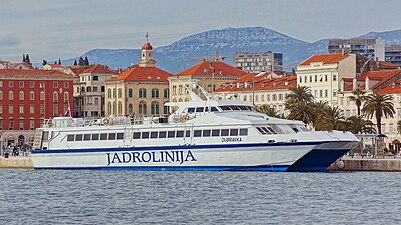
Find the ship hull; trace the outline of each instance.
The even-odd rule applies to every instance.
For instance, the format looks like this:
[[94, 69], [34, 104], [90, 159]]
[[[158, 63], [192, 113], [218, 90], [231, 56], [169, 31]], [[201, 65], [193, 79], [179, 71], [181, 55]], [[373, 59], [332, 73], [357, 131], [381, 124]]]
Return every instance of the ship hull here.
[[261, 143], [245, 144], [168, 146], [138, 147], [100, 148], [94, 149], [66, 149], [44, 150], [33, 150], [32, 157], [35, 169], [102, 170], [140, 170], [163, 171], [263, 171], [282, 172], [286, 171], [291, 172], [321, 172], [326, 171], [331, 164], [354, 147], [359, 142], [351, 141], [335, 141], [331, 142], [306, 142], [284, 143]]

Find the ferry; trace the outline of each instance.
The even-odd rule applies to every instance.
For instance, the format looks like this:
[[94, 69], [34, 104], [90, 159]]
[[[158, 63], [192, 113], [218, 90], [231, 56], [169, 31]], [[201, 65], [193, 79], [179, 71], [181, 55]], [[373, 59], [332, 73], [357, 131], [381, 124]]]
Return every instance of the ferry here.
[[47, 121], [42, 127], [36, 130], [32, 154], [34, 169], [59, 169], [76, 170], [80, 169], [97, 170], [146, 170], [169, 171], [195, 171], [199, 170], [218, 171], [322, 172], [327, 170], [330, 165], [353, 148], [359, 144], [359, 140], [350, 132], [337, 131], [314, 131], [308, 130], [303, 122], [299, 121], [275, 118], [256, 111], [252, 103], [237, 100], [217, 99], [201, 87], [197, 86], [192, 88], [185, 87], [193, 100], [186, 102], [170, 102], [165, 104], [175, 110], [167, 117], [147, 117], [143, 118], [115, 117], [111, 116], [106, 118], [94, 120], [85, 120], [81, 118], [57, 117]]

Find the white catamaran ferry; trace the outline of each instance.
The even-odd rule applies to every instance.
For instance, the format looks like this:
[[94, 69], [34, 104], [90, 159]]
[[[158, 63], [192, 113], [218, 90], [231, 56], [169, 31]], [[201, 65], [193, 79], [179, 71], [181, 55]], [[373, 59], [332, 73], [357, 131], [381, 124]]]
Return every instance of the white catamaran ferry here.
[[358, 139], [351, 133], [339, 131], [311, 131], [306, 128], [303, 122], [270, 117], [255, 111], [253, 105], [249, 102], [233, 100], [217, 100], [203, 89], [199, 88], [200, 96], [187, 87], [192, 99], [190, 102], [179, 102], [165, 103], [176, 110], [167, 118], [144, 118], [140, 120], [126, 117], [111, 117], [94, 121], [86, 121], [81, 118], [60, 117], [54, 118], [41, 128], [37, 128], [32, 154], [34, 169], [94, 169], [117, 170], [121, 169], [142, 170], [222, 170], [245, 171], [301, 171], [305, 172], [326, 171], [329, 166], [359, 143]]

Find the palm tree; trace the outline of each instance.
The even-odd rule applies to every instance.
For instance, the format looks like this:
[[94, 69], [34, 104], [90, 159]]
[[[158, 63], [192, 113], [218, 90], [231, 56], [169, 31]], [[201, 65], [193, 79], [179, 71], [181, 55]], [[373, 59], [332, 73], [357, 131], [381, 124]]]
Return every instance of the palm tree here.
[[327, 101], [316, 101], [318, 102], [313, 102], [313, 107], [316, 114], [316, 118], [315, 116], [313, 123], [313, 126], [316, 127], [318, 120], [319, 116], [325, 113], [330, 107]]
[[309, 103], [313, 102], [314, 98], [312, 94], [311, 93], [310, 87], [303, 86], [299, 86], [299, 85], [288, 89], [292, 92], [286, 96], [287, 99], [285, 104], [285, 108], [288, 110], [296, 103], [301, 102], [305, 102]]
[[376, 130], [372, 121], [368, 120], [364, 120], [361, 116], [352, 116], [346, 119], [347, 126], [347, 130], [353, 133], [354, 134], [359, 134], [363, 133], [368, 134], [376, 133]]
[[321, 113], [318, 117], [316, 123], [315, 129], [318, 130], [346, 130], [346, 125], [345, 118], [344, 118], [342, 110], [339, 109], [339, 107], [329, 107]]
[[397, 130], [400, 135], [401, 133], [401, 121], [400, 119], [397, 123]]
[[300, 120], [304, 122], [307, 126], [307, 124], [311, 124], [314, 120], [316, 116], [316, 113], [313, 108], [312, 105], [307, 102], [303, 101], [301, 101], [291, 105], [290, 112], [287, 118], [290, 119], [296, 120]]
[[348, 97], [350, 101], [356, 102], [355, 103], [357, 107], [357, 115], [360, 116], [362, 102], [365, 100], [366, 96], [363, 95], [367, 92], [362, 91], [360, 88], [356, 88], [356, 89], [352, 91], [353, 96]]
[[382, 117], [386, 117], [384, 118], [390, 117], [392, 118], [395, 113], [394, 106], [393, 101], [392, 103], [393, 98], [391, 95], [387, 95], [387, 94], [382, 95], [377, 93], [373, 93], [366, 96], [366, 97], [362, 112], [366, 114], [367, 117], [371, 119], [374, 115], [376, 117], [378, 134], [379, 133], [380, 135], [382, 131], [381, 128], [381, 121]]
[[279, 111], [275, 109], [276, 108], [270, 106], [266, 104], [265, 104], [263, 105], [262, 105], [256, 108], [257, 111], [263, 113], [264, 113], [269, 116], [272, 117], [280, 118], [282, 117]]

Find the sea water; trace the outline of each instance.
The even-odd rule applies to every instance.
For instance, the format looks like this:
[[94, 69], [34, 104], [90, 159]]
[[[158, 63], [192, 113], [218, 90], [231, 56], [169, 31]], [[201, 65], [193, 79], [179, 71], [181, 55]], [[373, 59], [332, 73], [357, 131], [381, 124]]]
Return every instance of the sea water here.
[[2, 169], [0, 173], [0, 224], [401, 224], [401, 173], [282, 173], [260, 172], [151, 172], [129, 171], [43, 171]]

